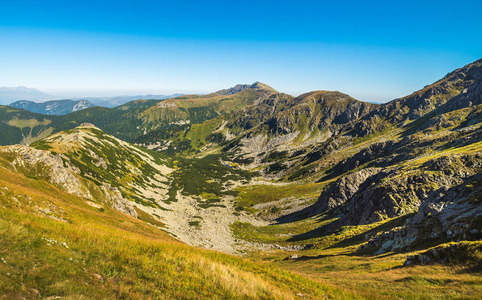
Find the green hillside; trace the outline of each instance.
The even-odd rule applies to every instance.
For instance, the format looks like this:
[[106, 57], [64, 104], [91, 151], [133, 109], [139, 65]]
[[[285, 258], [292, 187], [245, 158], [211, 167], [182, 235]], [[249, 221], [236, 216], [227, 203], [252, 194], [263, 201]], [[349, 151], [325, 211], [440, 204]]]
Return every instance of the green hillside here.
[[20, 143], [29, 143], [39, 138], [45, 137], [51, 134], [54, 129], [52, 125], [52, 122], [57, 119], [56, 117], [33, 113], [22, 109], [13, 108], [8, 106], [0, 106], [0, 145], [8, 145]]
[[[140, 99], [112, 109], [95, 107], [58, 117], [50, 117], [2, 107], [4, 144], [23, 143], [31, 146], [14, 145], [0, 148], [0, 199], [3, 203], [2, 220], [6, 229], [0, 232], [9, 243], [0, 243], [0, 250], [5, 260], [0, 267], [13, 270], [0, 287], [7, 296], [28, 298], [49, 296], [92, 297], [97, 289], [103, 298], [237, 298], [286, 299], [294, 298], [445, 299], [479, 299], [482, 295], [481, 265], [482, 131], [482, 59], [449, 73], [440, 80], [408, 96], [382, 104], [369, 104], [337, 91], [314, 91], [295, 97], [278, 92], [264, 84], [240, 85], [208, 95], [191, 95], [160, 101]], [[33, 266], [52, 266], [59, 282], [45, 278]], [[214, 249], [246, 258], [238, 258], [204, 249]], [[74, 286], [67, 274], [86, 284]], [[47, 255], [49, 247], [57, 251]]]
[[259, 299], [296, 299], [300, 293], [311, 299], [330, 298], [356, 298], [353, 294], [344, 292], [263, 263], [257, 263], [215, 252], [198, 249], [183, 244], [168, 236], [162, 231], [135, 218], [125, 215], [99, 203], [87, 203], [85, 199], [68, 194], [41, 180], [25, 177], [8, 168], [0, 156], [0, 203], [2, 207], [0, 211], [0, 257], [0, 289], [3, 299], [65, 298], [74, 299], [111, 298], [142, 299], [153, 298], [197, 299], [202, 298]]

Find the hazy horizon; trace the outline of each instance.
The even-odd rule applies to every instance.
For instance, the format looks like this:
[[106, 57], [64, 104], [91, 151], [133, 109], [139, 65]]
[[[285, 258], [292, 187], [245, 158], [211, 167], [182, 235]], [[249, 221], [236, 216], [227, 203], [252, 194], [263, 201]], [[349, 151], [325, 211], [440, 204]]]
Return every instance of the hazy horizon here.
[[[31, 100], [35, 102], [44, 102], [50, 100], [57, 100], [73, 98], [94, 98], [130, 96], [145, 95], [164, 95], [166, 96], [178, 94], [182, 94], [186, 95], [193, 94], [208, 94], [223, 89], [230, 88], [236, 85], [235, 83], [230, 86], [221, 87], [215, 90], [187, 90], [181, 91], [165, 89], [165, 90], [148, 89], [130, 90], [121, 89], [103, 90], [79, 89], [70, 90], [68, 89], [39, 89], [35, 87], [31, 87], [22, 85], [17, 87], [23, 87], [37, 90], [55, 97], [54, 99], [36, 100]], [[378, 99], [377, 95], [362, 95], [358, 98], [353, 95], [349, 95], [361, 101], [375, 101], [386, 102], [397, 98], [395, 98], [383, 101], [383, 99]], [[304, 93], [310, 92], [315, 90], [305, 91], [301, 93], [292, 93], [280, 91], [296, 97]], [[251, 84], [256, 81], [251, 82], [237, 83], [238, 84]], [[400, 97], [407, 96], [405, 95], [401, 95]], [[273, 88], [277, 88], [272, 86]]]

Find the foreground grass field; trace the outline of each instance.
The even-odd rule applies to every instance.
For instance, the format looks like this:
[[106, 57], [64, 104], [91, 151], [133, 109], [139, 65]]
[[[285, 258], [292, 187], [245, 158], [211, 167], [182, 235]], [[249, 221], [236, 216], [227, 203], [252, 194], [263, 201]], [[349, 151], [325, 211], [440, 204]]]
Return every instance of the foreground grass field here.
[[402, 267], [407, 254], [391, 253], [375, 256], [360, 255], [355, 253], [356, 247], [335, 248], [309, 251], [305, 253], [297, 260], [280, 260], [283, 255], [270, 257], [269, 260], [274, 260], [276, 265], [301, 275], [307, 276], [321, 283], [339, 287], [355, 292], [359, 296], [371, 299], [482, 299], [482, 278], [480, 273], [476, 273], [468, 271], [469, 265], [435, 265]]
[[[370, 225], [347, 227], [336, 233], [317, 238], [313, 237], [316, 233], [307, 235], [305, 241], [311, 242], [310, 249], [299, 251], [278, 251], [271, 253], [251, 253], [250, 257], [254, 260], [268, 262], [287, 270], [312, 279], [320, 283], [350, 291], [363, 298], [374, 299], [482, 299], [482, 277], [479, 268], [474, 271], [474, 261], [460, 261], [456, 264], [448, 265], [403, 266], [407, 255], [415, 255], [426, 250], [417, 250], [407, 253], [387, 253], [375, 256], [371, 253], [357, 251], [358, 247], [365, 242], [367, 237], [402, 223], [406, 219], [402, 217]], [[304, 225], [294, 223], [287, 227], [286, 224], [249, 228], [238, 227], [234, 232], [245, 233], [248, 240], [267, 243], [275, 243], [283, 245], [298, 244], [298, 239], [288, 236], [279, 232], [299, 232]], [[479, 266], [482, 253], [474, 253], [477, 258]]]
[[[256, 252], [250, 253], [249, 257], [253, 260], [263, 262], [269, 262], [277, 266], [321, 283], [355, 293], [359, 297], [370, 299], [482, 299], [482, 276], [479, 269], [474, 271], [472, 267], [474, 262], [459, 262], [455, 265], [433, 265], [402, 267], [408, 255], [415, 255], [426, 250], [425, 248], [407, 253], [387, 253], [380, 255], [373, 255], [373, 251], [360, 252], [356, 250], [370, 237], [394, 227], [401, 226], [407, 218], [414, 214], [404, 216], [368, 225], [358, 226], [347, 226], [332, 234], [324, 235], [319, 231], [319, 227], [334, 220], [327, 216], [320, 216], [289, 223], [257, 227], [247, 223], [233, 223], [232, 228], [233, 233], [240, 239], [258, 243], [287, 246], [294, 245], [308, 245], [308, 249], [300, 251], [277, 251], [270, 253]], [[478, 257], [479, 265], [482, 253], [474, 253]]]
[[178, 242], [161, 230], [137, 219], [122, 214], [100, 203], [90, 203], [84, 199], [65, 193], [41, 180], [23, 177], [0, 166], [0, 299], [29, 299], [54, 297], [58, 296], [68, 299], [189, 299], [211, 298], [218, 299], [294, 299], [302, 297], [314, 299], [333, 298], [359, 298], [352, 293], [334, 288], [263, 262], [255, 262], [211, 251], [200, 250]]

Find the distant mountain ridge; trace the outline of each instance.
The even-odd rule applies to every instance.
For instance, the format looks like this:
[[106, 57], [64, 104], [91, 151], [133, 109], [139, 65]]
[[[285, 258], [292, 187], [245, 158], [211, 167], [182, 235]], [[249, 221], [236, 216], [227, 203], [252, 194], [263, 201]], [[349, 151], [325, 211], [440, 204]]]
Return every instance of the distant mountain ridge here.
[[45, 93], [37, 89], [25, 87], [24, 86], [12, 87], [2, 86], [4, 87], [0, 87], [0, 105], [7, 105], [10, 103], [24, 100], [29, 101], [42, 102], [56, 100], [72, 100], [76, 101], [81, 100], [87, 100], [97, 105], [112, 108], [127, 103], [127, 102], [141, 99], [150, 100], [162, 100], [181, 96], [185, 95], [178, 93], [169, 95], [149, 94], [127, 95], [99, 97], [93, 96], [83, 97], [61, 96]]
[[80, 100], [76, 101], [68, 99], [64, 100], [55, 100], [44, 102], [39, 103], [31, 101], [23, 100], [17, 101], [8, 105], [10, 106], [27, 110], [36, 113], [44, 114], [49, 115], [64, 115], [73, 112], [81, 110], [87, 108], [95, 106], [95, 104], [88, 100]]
[[110, 97], [91, 97], [77, 98], [73, 98], [73, 100], [79, 100], [83, 99], [88, 100], [96, 104], [96, 105], [111, 108], [124, 104], [128, 102], [142, 99], [145, 100], [161, 100], [173, 98], [182, 96], [185, 94], [175, 93], [177, 94], [165, 95], [146, 94], [144, 95], [126, 95]]
[[59, 97], [55, 96], [45, 93], [33, 88], [28, 88], [23, 86], [13, 87], [8, 87], [2, 86], [4, 87], [0, 87], [0, 104], [5, 104], [9, 103], [13, 101], [22, 100], [36, 101], [40, 101], [49, 99], [50, 100], [59, 99]]

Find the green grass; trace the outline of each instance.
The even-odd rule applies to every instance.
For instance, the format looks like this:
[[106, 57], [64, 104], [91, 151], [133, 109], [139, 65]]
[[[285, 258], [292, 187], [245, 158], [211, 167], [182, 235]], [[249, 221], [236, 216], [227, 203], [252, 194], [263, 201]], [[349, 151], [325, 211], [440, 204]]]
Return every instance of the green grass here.
[[197, 249], [175, 241], [162, 231], [141, 221], [106, 207], [103, 211], [89, 205], [82, 199], [65, 193], [46, 183], [33, 180], [0, 168], [0, 241], [0, 292], [5, 299], [62, 297], [70, 299], [157, 299], [161, 298], [194, 299], [297, 299], [297, 294], [301, 293], [312, 299], [329, 298], [357, 298], [353, 294], [327, 286], [268, 264], [255, 262], [211, 251]]
[[356, 145], [361, 144], [365, 142], [370, 141], [378, 137], [384, 136], [394, 130], [394, 127], [392, 126], [387, 126], [382, 129], [382, 130], [374, 132], [374, 133], [361, 137], [356, 137], [353, 141], [353, 145]]
[[[153, 164], [172, 166], [171, 161], [160, 154], [150, 150], [123, 143], [112, 136], [100, 130], [93, 128], [76, 128], [52, 136], [46, 139], [40, 140], [32, 144], [34, 148], [62, 154], [62, 159], [79, 170], [81, 176], [90, 180], [100, 186], [102, 182], [109, 183], [111, 186], [119, 188], [125, 198], [147, 206], [160, 207], [153, 199], [138, 196], [138, 192], [132, 185], [136, 185], [147, 189], [151, 184], [148, 180], [157, 176], [166, 177]], [[87, 135], [79, 141], [66, 143], [63, 139], [78, 134]], [[105, 165], [99, 163], [104, 160]]]
[[482, 281], [480, 274], [463, 271], [461, 267], [440, 265], [426, 266], [402, 267], [406, 254], [391, 253], [374, 257], [355, 254], [356, 247], [344, 247], [342, 248], [329, 248], [321, 250], [313, 250], [301, 252], [296, 252], [301, 258], [297, 260], [283, 260], [288, 255], [293, 255], [293, 253], [280, 252], [275, 254], [267, 254], [263, 257], [263, 261], [270, 261], [283, 268], [307, 276], [321, 283], [337, 286], [343, 286], [360, 296], [370, 299], [479, 299], [482, 295]]
[[306, 240], [298, 243], [289, 241], [295, 236], [303, 234], [311, 230], [315, 230], [320, 225], [314, 220], [303, 220], [303, 221], [265, 226], [258, 227], [246, 222], [235, 222], [230, 227], [233, 233], [236, 238], [256, 243], [261, 243], [285, 245], [302, 244], [306, 244]]
[[205, 145], [209, 143], [206, 139], [211, 135], [214, 129], [220, 126], [220, 119], [210, 120], [205, 122], [201, 124], [193, 124], [185, 135], [185, 139], [190, 140], [193, 151], [199, 150], [201, 148]]
[[281, 185], [253, 185], [240, 187], [235, 190], [239, 192], [239, 194], [234, 201], [237, 207], [240, 207], [244, 210], [254, 213], [259, 211], [252, 207], [258, 204], [276, 201], [289, 197], [304, 198], [308, 198], [317, 197], [324, 185], [323, 183], [291, 183], [293, 184]]
[[[256, 227], [247, 223], [234, 223], [231, 227], [236, 238], [258, 243], [265, 243], [285, 246], [309, 244], [308, 250], [299, 251], [251, 252], [248, 257], [254, 260], [269, 262], [286, 269], [311, 278], [321, 283], [339, 287], [344, 287], [362, 297], [371, 299], [479, 299], [482, 295], [482, 280], [480, 276], [480, 252], [473, 250], [456, 251], [458, 259], [447, 265], [415, 266], [402, 267], [408, 253], [414, 255], [422, 251], [407, 253], [388, 253], [383, 255], [373, 256], [370, 251], [357, 251], [360, 245], [376, 234], [404, 224], [407, 218], [414, 215], [408, 215], [372, 224], [359, 226], [346, 226], [334, 233], [328, 235], [317, 229], [334, 220], [327, 217], [321, 216], [314, 218], [290, 223]], [[471, 242], [467, 249], [480, 249], [480, 242]], [[298, 255], [299, 259], [288, 259], [295, 254]]]
[[203, 204], [218, 202], [219, 197], [226, 195], [235, 195], [237, 192], [225, 189], [223, 184], [230, 180], [236, 181], [245, 180], [249, 181], [255, 174], [248, 171], [228, 167], [220, 162], [221, 157], [218, 155], [210, 155], [202, 158], [189, 159], [185, 158], [177, 158], [176, 165], [176, 169], [171, 175], [173, 178], [169, 193], [169, 199], [165, 202], [177, 201], [175, 197], [178, 191], [185, 195], [205, 197], [208, 202]]

